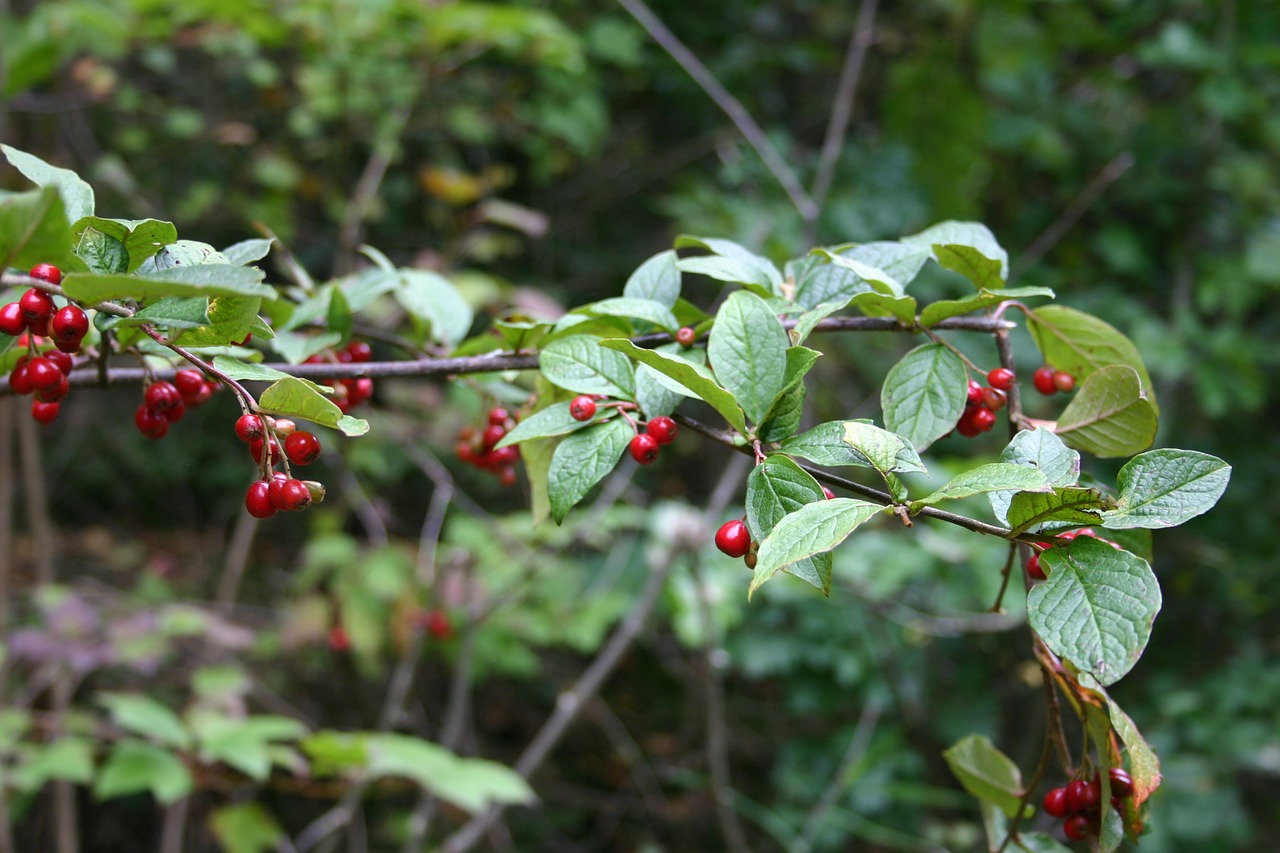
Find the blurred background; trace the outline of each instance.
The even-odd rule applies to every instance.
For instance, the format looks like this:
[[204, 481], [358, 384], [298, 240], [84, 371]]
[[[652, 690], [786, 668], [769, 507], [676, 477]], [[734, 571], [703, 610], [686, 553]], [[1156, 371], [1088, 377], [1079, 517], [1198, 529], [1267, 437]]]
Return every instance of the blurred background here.
[[[780, 262], [817, 245], [896, 238], [948, 218], [984, 221], [1010, 253], [1014, 284], [1052, 286], [1061, 303], [1106, 317], [1143, 351], [1163, 404], [1159, 445], [1207, 450], [1236, 466], [1231, 486], [1215, 512], [1155, 538], [1155, 566], [1166, 596], [1145, 658], [1113, 692], [1162, 756], [1166, 783], [1153, 799], [1147, 851], [1267, 851], [1279, 847], [1280, 689], [1274, 418], [1280, 417], [1280, 5], [1259, 0], [936, 0], [851, 4], [804, 0], [651, 0], [649, 8], [743, 106], [805, 187], [812, 186], [857, 19], [869, 34], [849, 126], [822, 209], [807, 217], [719, 108], [621, 5], [601, 0], [489, 3], [412, 0], [1, 0], [0, 5], [0, 140], [81, 173], [97, 189], [99, 215], [173, 220], [181, 236], [224, 246], [270, 229], [318, 281], [359, 268], [361, 243], [450, 277], [482, 315], [513, 305], [536, 315], [619, 293], [630, 271], [681, 233], [731, 238]], [[969, 850], [983, 845], [977, 810], [940, 762], [940, 749], [971, 731], [989, 735], [1030, 773], [1043, 737], [1042, 697], [1017, 599], [1005, 619], [987, 617], [1005, 552], [940, 525], [861, 531], [837, 556], [837, 586], [828, 600], [795, 581], [776, 581], [748, 605], [741, 568], [707, 548], [716, 523], [738, 514], [742, 490], [712, 498], [732, 455], [685, 435], [655, 466], [613, 484], [621, 503], [585, 506], [561, 529], [530, 531], [524, 482], [510, 490], [451, 457], [458, 431], [526, 395], [506, 377], [460, 383], [380, 380], [371, 435], [326, 453], [327, 504], [255, 538], [239, 506], [251, 468], [230, 432], [235, 408], [226, 398], [191, 414], [164, 442], [147, 442], [127, 424], [138, 389], [76, 392], [62, 420], [37, 436], [16, 417], [12, 439], [41, 462], [19, 485], [7, 621], [42, 637], [10, 671], [9, 697], [44, 701], [28, 679], [90, 640], [106, 652], [81, 668], [68, 701], [91, 707], [94, 689], [139, 690], [180, 709], [205, 685], [257, 707], [337, 728], [374, 727], [395, 662], [423, 655], [401, 726], [437, 739], [460, 659], [472, 704], [456, 749], [511, 763], [635, 597], [654, 561], [673, 561], [657, 616], [533, 782], [542, 807], [512, 810], [492, 845], [531, 850], [728, 850], [711, 802], [707, 719], [723, 723], [735, 815], [756, 850]], [[809, 395], [811, 421], [878, 416], [878, 382], [910, 343], [889, 335], [815, 336], [824, 354]], [[333, 804], [327, 794], [221, 780], [192, 795], [184, 850], [235, 849], [205, 823], [225, 803], [252, 798], [291, 836]], [[78, 797], [82, 850], [156, 849], [165, 822], [146, 796], [99, 801]], [[400, 850], [414, 798], [393, 789], [366, 798], [363, 841], [329, 839], [339, 849]], [[34, 792], [13, 800], [18, 850], [54, 850], [50, 798]], [[438, 542], [439, 584], [415, 586], [430, 499], [446, 484], [454, 491]], [[1001, 443], [940, 441], [926, 460], [935, 475]], [[425, 610], [453, 620], [422, 649], [405, 639]], [[144, 614], [199, 612], [204, 639]], [[922, 299], [952, 294], [939, 275], [912, 286]], [[231, 687], [192, 681], [212, 668], [244, 676]], [[718, 292], [706, 282], [688, 284], [685, 296], [707, 308]], [[1029, 339], [1018, 333], [1021, 375], [1039, 365]], [[467, 625], [478, 599], [493, 605], [473, 631]], [[1116, 464], [1092, 462], [1091, 474], [1113, 481]], [[335, 648], [330, 625], [349, 632], [352, 648]], [[272, 279], [288, 277], [278, 252], [267, 263]]]

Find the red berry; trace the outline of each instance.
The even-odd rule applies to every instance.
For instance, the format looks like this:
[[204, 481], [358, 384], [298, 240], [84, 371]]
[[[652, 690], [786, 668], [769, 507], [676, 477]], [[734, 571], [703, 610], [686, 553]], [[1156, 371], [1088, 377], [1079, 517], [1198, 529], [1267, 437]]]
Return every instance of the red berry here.
[[255, 518], [265, 518], [275, 514], [276, 510], [271, 501], [269, 492], [270, 488], [270, 482], [263, 480], [259, 480], [254, 482], [249, 486], [245, 496], [245, 505], [248, 512]]
[[0, 307], [0, 333], [16, 337], [27, 329], [27, 322], [19, 302], [12, 302]]
[[27, 377], [34, 390], [50, 390], [57, 387], [65, 377], [59, 367], [51, 360], [43, 356], [36, 356], [26, 364]]
[[978, 407], [973, 409], [969, 419], [972, 426], [981, 432], [985, 432], [992, 429], [996, 421], [996, 416], [994, 411], [984, 407]]
[[36, 401], [47, 403], [54, 403], [59, 402], [65, 398], [69, 392], [69, 381], [64, 374], [60, 383], [52, 389], [39, 389], [35, 390], [34, 394]]
[[829, 500], [836, 498], [835, 493], [831, 489], [824, 485], [822, 489], [825, 499]]
[[974, 422], [973, 418], [975, 412], [987, 410], [975, 406], [966, 409], [957, 423], [955, 428], [958, 433], [965, 437], [971, 438], [979, 435], [981, 431]]
[[689, 326], [685, 326], [678, 329], [675, 335], [675, 340], [683, 347], [688, 348], [693, 346], [697, 338], [697, 334], [695, 329]]
[[471, 464], [476, 464], [477, 459], [476, 452], [472, 445], [469, 441], [459, 441], [456, 446], [456, 454], [459, 460]]
[[569, 412], [572, 418], [578, 421], [587, 421], [592, 419], [595, 415], [597, 411], [597, 406], [596, 401], [589, 396], [582, 395], [573, 399], [569, 405]]
[[1056, 787], [1047, 792], [1043, 800], [1043, 808], [1046, 813], [1056, 818], [1065, 818], [1069, 812], [1066, 801], [1067, 789], [1064, 787]]
[[488, 454], [489, 464], [493, 467], [500, 467], [512, 465], [520, 459], [520, 452], [517, 446], [509, 445], [504, 447], [495, 449]]
[[295, 431], [285, 439], [285, 452], [291, 463], [300, 466], [309, 465], [318, 459], [321, 453], [321, 445], [317, 437], [310, 432], [302, 431]]
[[1079, 779], [1068, 783], [1066, 801], [1070, 812], [1083, 812], [1098, 809], [1100, 802], [1100, 787], [1089, 780]]
[[185, 414], [186, 408], [180, 399], [176, 405], [164, 410], [162, 413], [170, 423], [175, 423], [182, 419]]
[[183, 402], [190, 404], [192, 400], [197, 399], [202, 392], [205, 385], [204, 377], [199, 371], [192, 369], [182, 369], [176, 371], [173, 382]]
[[50, 330], [53, 337], [58, 341], [71, 341], [78, 342], [84, 338], [88, 331], [89, 323], [87, 316], [83, 310], [77, 305], [67, 305], [55, 311], [50, 322]]
[[988, 384], [992, 387], [1006, 392], [1010, 390], [1014, 387], [1016, 380], [1015, 372], [1007, 368], [1002, 367], [991, 370], [987, 375]]
[[1134, 787], [1133, 780], [1130, 774], [1122, 768], [1116, 767], [1111, 767], [1108, 772], [1111, 792], [1113, 796], [1124, 798], [1131, 796], [1134, 791]]
[[[249, 450], [251, 458], [257, 463], [262, 464], [264, 455], [264, 438], [256, 438], [249, 441]], [[270, 458], [269, 463], [273, 466], [279, 463], [281, 456], [278, 442], [273, 437], [270, 442]]]
[[492, 425], [504, 426], [510, 416], [507, 410], [503, 408], [492, 408], [488, 414], [488, 423]]
[[453, 628], [448, 614], [441, 610], [437, 609], [431, 611], [426, 615], [425, 626], [429, 634], [437, 640], [446, 640], [452, 636]]
[[1050, 396], [1057, 392], [1055, 377], [1056, 371], [1048, 365], [1044, 365], [1036, 370], [1033, 375], [1033, 384], [1037, 391], [1043, 395]]
[[57, 417], [60, 411], [60, 403], [56, 401], [44, 401], [36, 400], [32, 402], [31, 412], [32, 418], [38, 422], [44, 424], [52, 423]]
[[339, 626], [331, 627], [328, 637], [328, 641], [331, 648], [335, 651], [346, 651], [350, 646], [350, 639], [345, 629]]
[[1069, 840], [1078, 841], [1086, 840], [1091, 833], [1092, 828], [1090, 820], [1085, 815], [1079, 814], [1075, 814], [1065, 820], [1063, 827], [1064, 833]]
[[517, 477], [514, 467], [509, 466], [501, 469], [499, 473], [499, 484], [503, 487], [510, 487], [515, 485]]
[[502, 425], [496, 424], [491, 424], [483, 431], [482, 440], [483, 445], [486, 450], [492, 449], [506, 434], [506, 430]]
[[982, 394], [983, 386], [979, 383], [973, 380], [969, 380], [967, 387], [967, 404], [972, 405], [979, 405], [982, 401]]
[[1003, 391], [997, 388], [991, 387], [981, 389], [982, 404], [993, 412], [1001, 411], [1007, 404], [1007, 394]]
[[62, 273], [60, 269], [53, 265], [45, 263], [34, 265], [29, 272], [30, 277], [47, 282], [51, 284], [59, 284], [62, 279]]
[[1044, 567], [1040, 565], [1040, 553], [1033, 553], [1027, 560], [1027, 575], [1039, 581], [1045, 580]]
[[358, 363], [369, 362], [372, 358], [372, 350], [370, 345], [365, 341], [351, 340], [347, 346], [346, 351], [350, 357], [351, 362]]
[[157, 381], [148, 385], [144, 393], [144, 398], [147, 405], [161, 412], [165, 412], [181, 404], [181, 396], [175, 386], [167, 381]]
[[671, 418], [667, 416], [659, 416], [649, 421], [646, 428], [646, 432], [653, 437], [661, 445], [667, 445], [671, 443], [677, 438], [679, 430], [678, 424]]
[[366, 401], [372, 397], [374, 386], [373, 379], [368, 377], [342, 380], [342, 384], [347, 390], [347, 397], [349, 405], [354, 406]]
[[22, 296], [19, 301], [22, 313], [29, 327], [38, 334], [43, 334], [37, 327], [41, 324], [45, 324], [53, 315], [56, 309], [53, 300], [48, 294], [36, 289], [29, 289]]
[[244, 414], [237, 421], [235, 425], [235, 431], [238, 437], [242, 442], [249, 443], [256, 439], [261, 439], [265, 431], [265, 426], [260, 416], [256, 414]]
[[19, 361], [11, 372], [9, 378], [9, 387], [15, 394], [22, 395], [31, 394], [34, 389], [27, 372], [27, 363], [28, 359], [24, 356]]
[[45, 353], [44, 357], [54, 363], [64, 375], [68, 375], [72, 370], [74, 363], [70, 355], [62, 351], [54, 350]]
[[285, 480], [280, 489], [280, 496], [277, 508], [286, 511], [301, 511], [307, 508], [312, 502], [311, 492], [301, 480], [290, 478]]
[[1053, 379], [1056, 390], [1062, 393], [1069, 393], [1074, 390], [1075, 384], [1075, 378], [1070, 374], [1062, 372], [1055, 372]]
[[718, 549], [728, 556], [736, 558], [745, 556], [750, 549], [751, 537], [746, 525], [742, 520], [736, 519], [724, 523], [715, 534], [715, 543]]
[[646, 434], [638, 434], [630, 441], [629, 451], [633, 459], [640, 464], [645, 465], [653, 462], [658, 458], [660, 451], [659, 443], [653, 436]]
[[135, 425], [144, 436], [154, 439], [160, 439], [168, 432], [169, 422], [164, 414], [148, 406], [144, 403], [138, 407], [135, 413]]

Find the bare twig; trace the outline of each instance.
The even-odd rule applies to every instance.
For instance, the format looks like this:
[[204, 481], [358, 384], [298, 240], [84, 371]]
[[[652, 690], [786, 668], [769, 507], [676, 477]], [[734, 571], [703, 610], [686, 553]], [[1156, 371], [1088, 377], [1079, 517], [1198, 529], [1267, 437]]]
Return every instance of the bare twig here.
[[24, 500], [31, 536], [36, 546], [37, 576], [39, 583], [48, 584], [54, 582], [55, 545], [58, 541], [48, 503], [48, 495], [41, 463], [40, 441], [36, 422], [28, 417], [17, 417], [17, 428], [24, 489]]
[[850, 772], [863, 758], [879, 721], [882, 711], [878, 704], [869, 701], [864, 706], [845, 753], [823, 792], [804, 821], [800, 836], [789, 848], [789, 853], [803, 853], [811, 849], [829, 814], [841, 797], [848, 789], [849, 783], [846, 779]]
[[[391, 117], [389, 128], [375, 140], [372, 151], [356, 183], [351, 196], [345, 208], [339, 229], [337, 253], [335, 260], [335, 273], [341, 274], [351, 269], [355, 250], [362, 240], [363, 223], [376, 196], [399, 146], [401, 137], [412, 113], [413, 102], [417, 100], [417, 91], [410, 102], [397, 110]], [[425, 71], [419, 68], [418, 79], [425, 79]]]
[[186, 796], [167, 807], [164, 812], [160, 848], [160, 853], [181, 853], [185, 850], [184, 839], [190, 802], [190, 797]]
[[707, 94], [718, 107], [728, 116], [738, 130], [754, 149], [786, 193], [801, 216], [807, 220], [816, 216], [816, 204], [803, 187], [795, 173], [742, 104], [735, 98], [642, 0], [617, 0], [620, 4]]
[[259, 520], [246, 512], [237, 514], [237, 520], [224, 556], [223, 567], [217, 587], [215, 600], [221, 605], [232, 605], [236, 601], [240, 584], [247, 567], [250, 551], [259, 526]]

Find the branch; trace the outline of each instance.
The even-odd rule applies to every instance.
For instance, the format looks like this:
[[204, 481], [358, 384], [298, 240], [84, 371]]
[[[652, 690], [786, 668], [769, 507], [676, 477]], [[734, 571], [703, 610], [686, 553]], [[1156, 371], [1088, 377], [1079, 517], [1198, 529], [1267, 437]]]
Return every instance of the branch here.
[[711, 73], [703, 64], [648, 7], [642, 0], [618, 0], [619, 3], [680, 66], [730, 119], [741, 134], [756, 151], [774, 177], [786, 192], [793, 205], [805, 220], [816, 218], [817, 205], [800, 183], [799, 179], [760, 127], [742, 105]]

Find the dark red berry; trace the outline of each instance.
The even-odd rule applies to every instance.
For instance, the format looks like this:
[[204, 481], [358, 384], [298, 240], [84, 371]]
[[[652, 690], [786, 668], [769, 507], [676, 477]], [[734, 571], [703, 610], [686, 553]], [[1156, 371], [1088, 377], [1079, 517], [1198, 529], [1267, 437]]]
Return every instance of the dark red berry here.
[[245, 505], [248, 512], [255, 518], [265, 518], [274, 515], [277, 511], [273, 505], [269, 495], [270, 483], [264, 480], [259, 480], [254, 482], [249, 486], [245, 496]]
[[309, 432], [299, 430], [292, 433], [285, 440], [285, 454], [293, 465], [306, 466], [317, 460], [321, 453], [321, 445], [317, 437]]
[[[264, 455], [264, 438], [256, 438], [249, 441], [249, 450], [251, 458], [257, 463], [262, 464]], [[270, 441], [270, 456], [269, 463], [273, 466], [279, 463], [281, 456], [278, 442], [273, 437]]]
[[683, 347], [688, 348], [693, 346], [697, 338], [696, 330], [693, 327], [685, 326], [678, 329], [675, 335], [675, 340]]
[[31, 268], [29, 272], [30, 277], [47, 282], [51, 284], [59, 284], [62, 279], [62, 273], [60, 269], [53, 265], [45, 263], [40, 263]]
[[53, 315], [56, 309], [53, 300], [48, 294], [36, 289], [29, 289], [22, 296], [19, 301], [22, 313], [29, 327], [38, 334], [44, 333], [37, 327], [46, 323]]
[[350, 648], [350, 639], [345, 629], [339, 626], [335, 626], [329, 630], [328, 641], [332, 650], [342, 652]]
[[144, 398], [147, 405], [161, 412], [165, 412], [181, 404], [181, 396], [175, 386], [167, 381], [157, 381], [148, 385], [144, 393]]
[[974, 413], [978, 411], [986, 411], [985, 409], [975, 406], [966, 409], [957, 423], [955, 428], [958, 433], [965, 437], [971, 438], [979, 435], [982, 430], [978, 428], [973, 419]]
[[983, 386], [975, 380], [969, 380], [967, 387], [967, 405], [979, 405], [982, 401], [982, 394]]
[[477, 459], [476, 452], [470, 441], [459, 441], [456, 446], [455, 452], [459, 460], [471, 464], [476, 464]]
[[45, 352], [44, 357], [54, 363], [64, 375], [69, 375], [74, 365], [73, 360], [69, 354], [56, 350]]
[[488, 421], [490, 425], [504, 426], [510, 416], [508, 411], [504, 408], [492, 408], [488, 414]]
[[189, 404], [200, 396], [205, 385], [204, 377], [199, 371], [192, 369], [183, 369], [176, 371], [173, 382], [178, 391], [182, 401]]
[[1053, 379], [1056, 390], [1062, 393], [1069, 393], [1074, 390], [1075, 384], [1075, 378], [1070, 374], [1063, 372], [1055, 372]]
[[509, 445], [504, 447], [495, 449], [488, 454], [490, 466], [498, 468], [511, 465], [520, 460], [520, 453], [519, 448], [513, 445]]
[[50, 390], [57, 387], [65, 377], [57, 365], [49, 359], [43, 356], [36, 356], [26, 364], [27, 377], [34, 390]]
[[1007, 404], [1007, 394], [1003, 391], [997, 388], [991, 387], [981, 389], [982, 402], [985, 408], [989, 409], [993, 412], [1001, 411]]
[[482, 435], [482, 444], [486, 450], [492, 449], [506, 434], [506, 430], [502, 425], [496, 424], [490, 424], [484, 431]]
[[289, 478], [281, 485], [279, 501], [276, 505], [278, 509], [285, 511], [301, 511], [307, 508], [312, 502], [311, 492], [301, 480]]
[[1040, 557], [1039, 553], [1033, 553], [1028, 559], [1025, 566], [1028, 576], [1034, 579], [1041, 580], [1046, 579], [1046, 575], [1040, 564]]
[[425, 625], [427, 631], [434, 639], [445, 640], [451, 637], [453, 633], [453, 628], [448, 615], [443, 610], [435, 609], [426, 614]]
[[715, 534], [715, 543], [718, 549], [728, 556], [736, 558], [745, 556], [749, 552], [751, 544], [751, 537], [746, 525], [742, 520], [736, 519], [724, 523]]
[[261, 439], [265, 431], [265, 426], [261, 417], [256, 414], [244, 414], [237, 421], [235, 425], [235, 431], [238, 438], [242, 441], [248, 443], [256, 439]]
[[517, 477], [514, 467], [509, 466], [501, 469], [499, 473], [499, 484], [504, 487], [510, 487], [515, 485]]
[[181, 420], [185, 414], [186, 408], [184, 403], [179, 399], [177, 404], [161, 412], [170, 423], [175, 423]]
[[0, 307], [0, 333], [15, 337], [21, 334], [27, 329], [27, 322], [19, 302], [11, 302]]
[[164, 414], [148, 406], [144, 403], [138, 407], [135, 413], [135, 424], [141, 433], [148, 438], [159, 439], [166, 435], [169, 427], [169, 422]]
[[343, 384], [348, 393], [347, 397], [349, 405], [354, 406], [364, 402], [372, 397], [374, 386], [373, 379], [368, 377], [359, 377], [361, 378], [343, 380]]
[[32, 418], [39, 423], [46, 424], [52, 423], [57, 417], [60, 411], [60, 403], [56, 401], [44, 401], [36, 400], [32, 402], [31, 412]]
[[1083, 812], [1098, 809], [1100, 802], [1100, 791], [1099, 786], [1089, 780], [1079, 779], [1068, 783], [1066, 801], [1070, 812]]
[[1057, 392], [1057, 388], [1054, 380], [1056, 372], [1052, 367], [1045, 365], [1036, 370], [1033, 375], [1033, 384], [1037, 391], [1043, 395], [1050, 396]]
[[589, 396], [582, 395], [573, 399], [569, 405], [569, 412], [572, 418], [578, 421], [587, 421], [592, 419], [597, 413], [597, 402]]
[[1116, 767], [1111, 767], [1108, 772], [1111, 792], [1113, 796], [1124, 798], [1131, 796], [1134, 791], [1134, 787], [1133, 780], [1130, 774], [1122, 768]]
[[1075, 841], [1080, 841], [1085, 840], [1090, 836], [1092, 828], [1089, 818], [1081, 814], [1075, 814], [1066, 819], [1063, 826], [1064, 833], [1068, 839]]
[[1066, 799], [1067, 791], [1066, 787], [1057, 787], [1048, 791], [1045, 795], [1043, 801], [1043, 808], [1046, 813], [1056, 818], [1065, 818], [1069, 812]]
[[60, 383], [52, 389], [36, 389], [34, 392], [35, 399], [40, 402], [51, 403], [59, 402], [65, 398], [69, 392], [69, 381], [64, 374]]
[[995, 412], [985, 407], [978, 407], [973, 409], [969, 419], [973, 427], [977, 429], [981, 432], [986, 432], [993, 428], [996, 421], [996, 417]]
[[678, 424], [671, 418], [667, 416], [658, 416], [649, 421], [646, 427], [646, 432], [655, 438], [659, 445], [667, 445], [671, 443], [677, 438], [679, 431]]
[[831, 489], [824, 485], [822, 489], [825, 499], [829, 500], [835, 498], [835, 493]]
[[15, 394], [22, 395], [32, 394], [34, 389], [27, 372], [27, 363], [28, 359], [24, 356], [19, 361], [11, 372], [9, 378], [9, 387]]
[[369, 362], [372, 358], [372, 350], [370, 345], [363, 341], [353, 340], [349, 342], [346, 351], [350, 357], [351, 362], [358, 363]]
[[990, 387], [1005, 391], [1009, 391], [1014, 387], [1016, 380], [1015, 372], [1007, 368], [1001, 367], [991, 370], [987, 375], [987, 381]]
[[88, 331], [89, 323], [86, 313], [77, 305], [67, 305], [55, 311], [50, 322], [50, 332], [56, 341], [73, 341], [77, 343], [83, 339]]
[[653, 436], [646, 434], [638, 434], [630, 441], [629, 451], [633, 459], [640, 464], [645, 465], [652, 463], [658, 458], [660, 451], [659, 443]]

